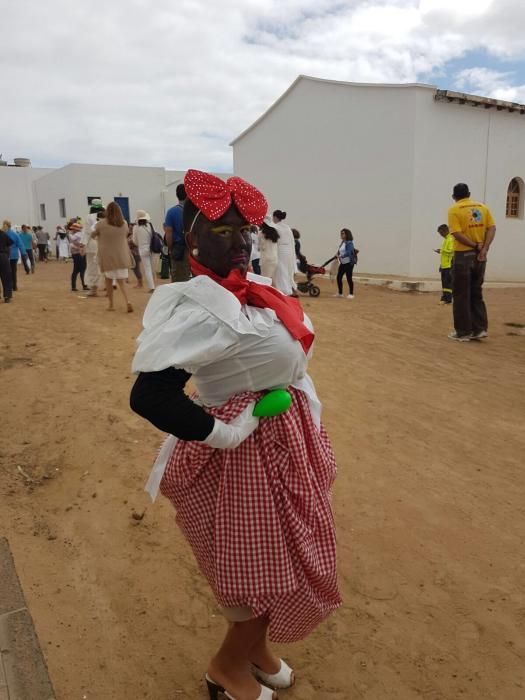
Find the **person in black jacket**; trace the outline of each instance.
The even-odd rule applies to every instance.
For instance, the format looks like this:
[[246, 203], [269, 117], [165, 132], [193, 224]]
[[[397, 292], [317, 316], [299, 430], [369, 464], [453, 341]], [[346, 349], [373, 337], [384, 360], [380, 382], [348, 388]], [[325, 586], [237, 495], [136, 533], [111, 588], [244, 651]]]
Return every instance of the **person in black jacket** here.
[[5, 230], [0, 229], [0, 279], [2, 286], [5, 303], [10, 303], [12, 296], [12, 279], [11, 268], [9, 260], [11, 241]]

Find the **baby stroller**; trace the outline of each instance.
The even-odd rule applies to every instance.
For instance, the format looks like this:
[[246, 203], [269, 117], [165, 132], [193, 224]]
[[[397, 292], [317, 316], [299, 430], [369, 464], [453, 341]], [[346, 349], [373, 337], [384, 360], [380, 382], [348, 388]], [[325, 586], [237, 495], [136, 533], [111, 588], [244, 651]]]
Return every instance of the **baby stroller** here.
[[306, 281], [297, 283], [297, 287], [298, 291], [304, 294], [308, 294], [312, 297], [318, 297], [320, 294], [320, 288], [312, 282], [313, 277], [318, 274], [325, 275], [325, 267], [319, 267], [308, 264], [306, 257], [302, 255], [298, 257], [298, 269], [306, 275]]

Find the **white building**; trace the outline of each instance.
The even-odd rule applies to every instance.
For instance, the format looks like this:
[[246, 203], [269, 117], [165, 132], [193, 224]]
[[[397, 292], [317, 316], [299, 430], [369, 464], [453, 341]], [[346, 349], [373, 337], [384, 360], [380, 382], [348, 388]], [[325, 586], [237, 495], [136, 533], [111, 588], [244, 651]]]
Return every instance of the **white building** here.
[[496, 219], [497, 236], [489, 258], [487, 275], [491, 280], [525, 281], [525, 223], [523, 217], [525, 166], [525, 106], [443, 91], [428, 85], [376, 85], [347, 83], [300, 76], [268, 110], [233, 142], [235, 173], [257, 185], [266, 195], [272, 208], [288, 211], [287, 223], [301, 231], [303, 251], [311, 263], [320, 264], [337, 250], [340, 228], [347, 227], [353, 231], [360, 254], [358, 272], [419, 277], [437, 277], [438, 257], [433, 251], [440, 243], [436, 227], [446, 221], [454, 183], [467, 182], [473, 197], [486, 201]]
[[[92, 198], [101, 198], [105, 204], [114, 200], [120, 204], [126, 219], [133, 220], [136, 209], [144, 209], [149, 212], [156, 227], [160, 232], [166, 210], [177, 203], [176, 185], [183, 181], [185, 171], [167, 170], [161, 167], [115, 166], [111, 165], [70, 164], [58, 169], [49, 169], [25, 167], [0, 167], [0, 219], [10, 219], [14, 225], [41, 225], [52, 234], [58, 225], [63, 225], [74, 216], [85, 217], [89, 211], [89, 203]], [[216, 174], [222, 178], [227, 178], [230, 174]]]

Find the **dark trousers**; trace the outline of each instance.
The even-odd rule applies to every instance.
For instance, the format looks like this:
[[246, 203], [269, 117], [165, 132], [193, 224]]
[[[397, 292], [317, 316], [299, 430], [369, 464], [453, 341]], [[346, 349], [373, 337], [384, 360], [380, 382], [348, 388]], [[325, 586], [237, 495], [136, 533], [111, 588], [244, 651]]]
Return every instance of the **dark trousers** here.
[[189, 253], [186, 249], [182, 259], [177, 259], [178, 256], [172, 254], [171, 259], [171, 278], [172, 282], [187, 281], [191, 278], [191, 274], [189, 262]]
[[80, 276], [83, 289], [85, 286], [84, 276], [86, 269], [86, 258], [78, 253], [74, 253], [76, 254], [72, 254], [73, 264], [73, 271], [71, 277], [71, 286], [72, 290], [76, 290], [76, 283], [79, 274]]
[[47, 244], [38, 244], [39, 261], [42, 262], [47, 260]]
[[12, 275], [9, 257], [8, 253], [0, 253], [0, 280], [2, 285], [3, 291], [3, 295], [4, 299], [8, 299], [12, 297], [13, 286], [12, 281]]
[[352, 275], [354, 266], [352, 263], [348, 263], [344, 264], [340, 264], [338, 269], [337, 276], [337, 283], [339, 295], [343, 293], [343, 276], [347, 275], [346, 276], [347, 281], [349, 286], [349, 294], [353, 296], [354, 287]]
[[26, 274], [30, 271], [34, 273], [35, 267], [35, 262], [34, 253], [32, 249], [27, 249], [26, 252], [27, 258], [29, 262], [29, 263], [26, 267]]
[[253, 259], [251, 263], [252, 265], [253, 272], [258, 275], [262, 274], [261, 273], [260, 260], [258, 257], [257, 259]]
[[445, 303], [451, 303], [452, 299], [452, 268], [440, 268], [442, 285], [442, 295], [441, 300]]
[[[16, 260], [10, 259], [10, 263], [12, 283], [12, 288], [13, 292], [18, 290], [17, 283], [17, 274], [18, 260]], [[27, 270], [25, 260], [24, 263], [24, 269], [25, 267], [27, 272]]]
[[486, 263], [477, 261], [477, 251], [455, 251], [452, 272], [453, 314], [455, 330], [459, 336], [474, 334], [488, 330], [488, 323], [486, 307], [482, 295], [482, 288], [485, 273]]
[[135, 263], [135, 265], [132, 269], [135, 275], [136, 279], [140, 282], [142, 279], [142, 273], [140, 268], [141, 258], [140, 254], [136, 253], [132, 251], [132, 255]]

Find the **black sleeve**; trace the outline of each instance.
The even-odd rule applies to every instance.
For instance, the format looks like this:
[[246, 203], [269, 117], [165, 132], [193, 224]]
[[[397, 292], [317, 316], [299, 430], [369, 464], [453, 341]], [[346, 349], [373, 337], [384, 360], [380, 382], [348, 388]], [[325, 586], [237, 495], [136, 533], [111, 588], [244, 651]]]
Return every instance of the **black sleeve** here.
[[160, 430], [183, 440], [195, 440], [202, 441], [211, 433], [214, 425], [214, 418], [189, 398], [183, 391], [185, 385], [191, 375], [183, 370], [171, 368], [156, 372], [140, 373], [132, 389], [130, 397], [130, 406], [133, 411], [149, 421]]

